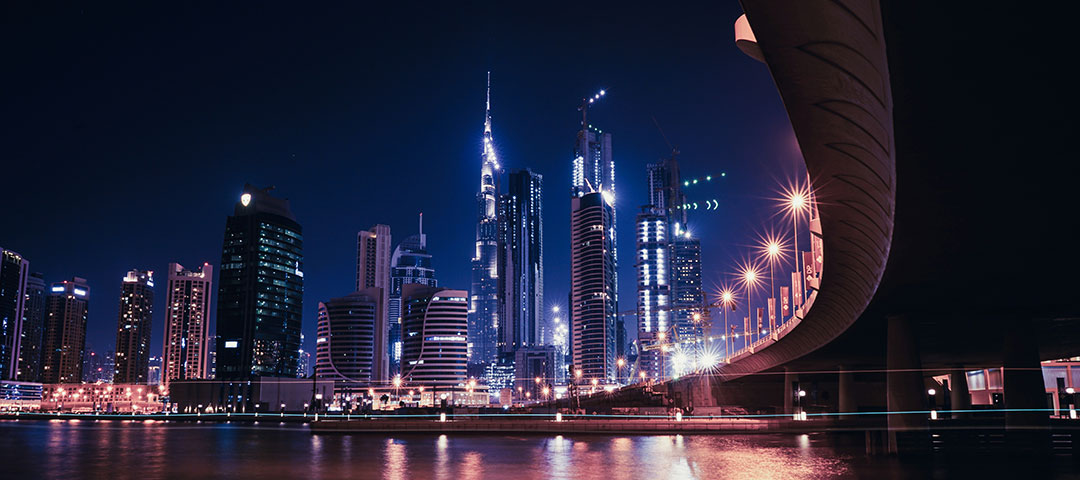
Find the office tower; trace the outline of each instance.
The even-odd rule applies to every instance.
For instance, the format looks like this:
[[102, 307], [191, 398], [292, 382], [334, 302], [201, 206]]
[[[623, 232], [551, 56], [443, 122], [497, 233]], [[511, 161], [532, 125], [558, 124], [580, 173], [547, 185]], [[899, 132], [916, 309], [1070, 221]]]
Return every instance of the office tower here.
[[74, 277], [72, 279], [52, 284], [46, 300], [46, 314], [43, 338], [41, 383], [79, 383], [82, 379], [82, 373], [88, 315], [89, 288], [85, 279]]
[[133, 270], [128, 272], [122, 281], [117, 328], [114, 381], [118, 383], [132, 383], [145, 384], [147, 380], [154, 291], [153, 272]]
[[418, 284], [433, 287], [437, 286], [431, 255], [426, 251], [426, 236], [423, 232], [423, 214], [420, 213], [419, 234], [408, 237], [395, 248], [391, 258], [390, 277], [391, 283], [388, 308], [390, 321], [389, 342], [390, 377], [400, 373], [400, 366], [402, 342], [401, 337], [401, 293], [403, 285], [410, 284]]
[[470, 344], [469, 363], [487, 363], [495, 361], [498, 352], [497, 338], [500, 321], [499, 314], [500, 303], [498, 286], [498, 217], [497, 212], [499, 163], [496, 153], [491, 130], [490, 87], [490, 76], [489, 72], [481, 161], [480, 190], [477, 194], [477, 219], [475, 252], [472, 261], [472, 283], [470, 295], [468, 340]]
[[295, 377], [298, 360], [302, 315], [303, 271], [303, 240], [301, 227], [291, 212], [288, 200], [270, 196], [271, 188], [261, 189], [246, 184], [243, 193], [226, 222], [219, 285], [217, 321], [217, 378], [229, 380], [248, 379], [261, 376], [276, 377]]
[[17, 378], [22, 336], [26, 285], [28, 274], [29, 262], [16, 252], [0, 248], [0, 380], [13, 380]]
[[98, 351], [90, 347], [87, 347], [83, 356], [84, 360], [82, 367], [82, 382], [91, 383], [102, 382], [109, 383], [113, 381], [115, 374], [115, 356], [113, 352], [109, 351]]
[[573, 368], [582, 370], [584, 381], [596, 379], [602, 382], [614, 380], [615, 374], [617, 299], [615, 293], [617, 289], [615, 270], [617, 264], [614, 256], [613, 199], [608, 192], [593, 192], [572, 199], [571, 236], [571, 320]]
[[638, 331], [643, 333], [660, 332], [667, 333], [669, 327], [670, 305], [671, 300], [670, 243], [668, 217], [649, 207], [644, 207], [642, 212], [636, 216], [637, 260], [636, 265], [637, 279], [637, 315], [639, 320]]
[[687, 211], [683, 206], [686, 202], [686, 197], [682, 190], [683, 186], [677, 159], [678, 151], [673, 151], [672, 156], [657, 163], [648, 165], [647, 170], [649, 197], [649, 205], [660, 215], [666, 216], [670, 222], [677, 222], [685, 228], [687, 217]]
[[297, 378], [308, 378], [311, 374], [311, 356], [310, 352], [307, 352], [300, 348], [299, 353], [299, 357], [296, 375]]
[[148, 363], [147, 385], [161, 385], [163, 377], [162, 378], [163, 358], [159, 356], [150, 356]]
[[370, 230], [358, 232], [357, 263], [357, 275], [356, 292], [372, 288], [380, 288], [382, 293], [381, 306], [382, 317], [376, 322], [374, 335], [376, 339], [372, 377], [374, 381], [384, 381], [389, 379], [389, 342], [390, 316], [386, 309], [389, 302], [391, 267], [391, 234], [389, 225], [376, 224]]
[[694, 321], [695, 314], [701, 317], [704, 294], [702, 287], [701, 254], [700, 240], [692, 236], [690, 232], [679, 230], [672, 240], [671, 281], [673, 289], [671, 302], [673, 310], [672, 321], [680, 339], [687, 339], [703, 336], [704, 330], [701, 321]]
[[46, 298], [47, 292], [46, 285], [42, 274], [36, 272], [30, 274], [27, 278], [24, 300], [22, 337], [17, 377], [18, 381], [35, 382], [40, 380], [42, 360], [42, 346], [45, 323]]
[[403, 338], [402, 377], [409, 385], [425, 386], [444, 385], [459, 385], [465, 382], [468, 362], [468, 305], [467, 292], [410, 284], [403, 286], [402, 299]]
[[515, 389], [521, 388], [521, 391], [531, 392], [531, 399], [544, 399], [542, 392], [544, 387], [548, 387], [548, 398], [553, 398], [553, 391], [550, 387], [556, 383], [556, 360], [557, 350], [555, 346], [531, 346], [518, 348], [514, 353], [515, 363]]
[[519, 348], [548, 344], [551, 340], [551, 332], [543, 317], [543, 215], [542, 176], [527, 169], [511, 171], [508, 177], [508, 191], [502, 198], [500, 209], [499, 261], [500, 269], [499, 283], [503, 308], [500, 317], [498, 344], [500, 353], [511, 355]]
[[213, 278], [213, 267], [206, 262], [196, 270], [190, 270], [177, 263], [170, 263], [168, 277], [164, 344], [162, 356], [162, 384], [167, 385], [174, 380], [190, 380], [211, 378], [209, 352], [210, 346], [210, 312]]
[[342, 297], [319, 303], [317, 314], [316, 362], [315, 373], [317, 378], [333, 380], [339, 384], [377, 385], [379, 380], [373, 375], [376, 367], [377, 324], [385, 317], [383, 300], [385, 296], [381, 288], [370, 287]]

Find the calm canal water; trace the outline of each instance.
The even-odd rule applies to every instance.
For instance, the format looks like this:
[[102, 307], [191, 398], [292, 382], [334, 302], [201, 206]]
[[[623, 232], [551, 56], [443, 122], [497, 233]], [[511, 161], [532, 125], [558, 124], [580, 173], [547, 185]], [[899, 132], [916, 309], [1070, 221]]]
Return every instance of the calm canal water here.
[[685, 435], [634, 436], [582, 435], [311, 435], [303, 425], [200, 424], [105, 421], [21, 421], [0, 421], [0, 478], [269, 478], [508, 479], [651, 479], [712, 478], [736, 479], [901, 478], [997, 478], [1023, 472], [1022, 478], [1079, 478], [1068, 463], [1045, 469], [1005, 462], [995, 466], [983, 461], [949, 465], [900, 462], [894, 458], [865, 456], [861, 445], [830, 435], [741, 435], [719, 436]]

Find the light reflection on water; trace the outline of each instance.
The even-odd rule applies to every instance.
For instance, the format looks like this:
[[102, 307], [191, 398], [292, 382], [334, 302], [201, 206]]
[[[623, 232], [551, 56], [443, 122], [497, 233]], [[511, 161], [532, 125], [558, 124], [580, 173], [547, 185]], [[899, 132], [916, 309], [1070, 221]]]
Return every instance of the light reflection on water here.
[[310, 435], [304, 426], [265, 424], [258, 427], [241, 424], [187, 424], [181, 423], [0, 421], [0, 461], [6, 478], [106, 477], [151, 479], [168, 477], [203, 478], [243, 477], [252, 478], [288, 478], [479, 479], [490, 478], [535, 479], [716, 478], [745, 479], [803, 479], [874, 476], [880, 478], [921, 477], [928, 473], [922, 466], [901, 465], [893, 458], [864, 456], [860, 448], [842, 447], [825, 435], [732, 435], [728, 436], [676, 435], [637, 436], [627, 435], [546, 435], [524, 436], [473, 435]]

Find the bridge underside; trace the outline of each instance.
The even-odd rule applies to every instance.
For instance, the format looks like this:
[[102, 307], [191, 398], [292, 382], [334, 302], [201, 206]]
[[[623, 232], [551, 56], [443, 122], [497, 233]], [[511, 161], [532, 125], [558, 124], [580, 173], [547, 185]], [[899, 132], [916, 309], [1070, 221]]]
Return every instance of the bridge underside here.
[[[819, 200], [825, 251], [820, 293], [804, 321], [778, 342], [709, 376], [688, 377], [668, 384], [668, 397], [684, 405], [738, 405], [749, 408], [791, 411], [793, 384], [812, 392], [806, 404], [828, 411], [926, 409], [929, 377], [969, 369], [1005, 367], [1006, 408], [1046, 408], [1039, 361], [1080, 356], [1080, 254], [1074, 253], [1076, 219], [1073, 183], [1080, 175], [1062, 139], [1072, 136], [1061, 119], [1059, 90], [1041, 84], [1058, 81], [1050, 61], [1067, 42], [1053, 39], [1069, 31], [1044, 27], [1048, 20], [1034, 12], [984, 5], [972, 12], [969, 6], [874, 0], [808, 0], [801, 2], [741, 1], [760, 50], [749, 49], [768, 66], [787, 109]], [[890, 429], [925, 428], [927, 419], [900, 415], [887, 419]], [[1040, 419], [1009, 415], [1010, 425], [1039, 425]], [[1039, 38], [1039, 48], [1031, 48], [1024, 38]]]

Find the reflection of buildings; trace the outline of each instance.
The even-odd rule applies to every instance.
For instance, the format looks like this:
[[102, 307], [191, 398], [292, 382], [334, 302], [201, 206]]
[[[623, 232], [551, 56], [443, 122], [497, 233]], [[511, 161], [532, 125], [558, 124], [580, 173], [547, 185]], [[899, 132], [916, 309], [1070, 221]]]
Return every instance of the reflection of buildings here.
[[434, 269], [432, 265], [431, 256], [426, 249], [426, 236], [423, 232], [423, 216], [421, 212], [420, 219], [419, 233], [405, 239], [395, 248], [390, 261], [390, 285], [389, 304], [390, 334], [389, 351], [391, 376], [398, 374], [400, 369], [402, 343], [401, 334], [401, 295], [402, 287], [407, 284], [418, 284], [433, 287], [437, 286]]
[[46, 303], [46, 315], [43, 342], [42, 370], [41, 379], [43, 383], [77, 383], [82, 381], [83, 357], [85, 346], [88, 310], [89, 290], [85, 279], [74, 277], [72, 279], [52, 284]]
[[610, 381], [615, 379], [616, 352], [617, 286], [615, 273], [616, 261], [614, 254], [613, 200], [607, 193], [593, 192], [572, 199], [571, 247], [571, 300], [570, 311], [571, 321], [573, 368], [582, 370], [584, 380]]
[[288, 200], [270, 196], [270, 189], [259, 189], [246, 184], [240, 201], [235, 204], [233, 214], [227, 218], [220, 266], [217, 325], [217, 378], [245, 380], [254, 376], [295, 377], [301, 333], [303, 281], [303, 240], [301, 226], [292, 214]]
[[403, 349], [402, 362], [402, 378], [411, 385], [458, 385], [464, 383], [466, 378], [468, 355], [467, 333], [468, 325], [468, 313], [467, 292], [412, 284], [403, 286], [402, 299]]
[[328, 379], [341, 384], [357, 384], [364, 387], [378, 382], [373, 373], [376, 363], [375, 352], [377, 324], [385, 317], [383, 305], [384, 294], [381, 288], [371, 287], [340, 298], [335, 298], [319, 304], [317, 319], [316, 359], [315, 374], [318, 379]]
[[16, 252], [0, 248], [0, 380], [15, 379], [18, 374], [18, 362], [20, 355], [24, 315], [24, 306], [26, 299], [25, 291], [27, 286], [29, 262]]
[[379, 288], [382, 296], [380, 300], [380, 317], [374, 325], [374, 339], [371, 381], [386, 381], [389, 377], [389, 367], [390, 317], [385, 308], [389, 301], [391, 274], [391, 233], [390, 226], [379, 224], [366, 231], [358, 232], [357, 261], [357, 274], [356, 291], [362, 291], [372, 288]]
[[213, 275], [213, 267], [206, 262], [197, 270], [189, 270], [177, 263], [170, 263], [168, 277], [165, 328], [165, 338], [162, 355], [164, 374], [164, 384], [177, 379], [197, 379], [210, 378], [211, 373], [209, 351], [212, 347], [209, 334], [210, 310]]
[[31, 273], [27, 279], [25, 295], [22, 337], [20, 353], [18, 380], [28, 382], [35, 382], [40, 379], [42, 360], [42, 345], [45, 322], [46, 290], [46, 285], [41, 273]]
[[122, 280], [117, 329], [114, 375], [113, 380], [118, 383], [134, 383], [143, 384], [147, 383], [147, 375], [151, 337], [153, 302], [154, 297], [152, 272], [132, 270]]

